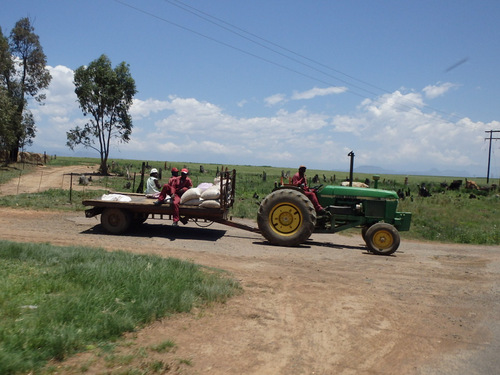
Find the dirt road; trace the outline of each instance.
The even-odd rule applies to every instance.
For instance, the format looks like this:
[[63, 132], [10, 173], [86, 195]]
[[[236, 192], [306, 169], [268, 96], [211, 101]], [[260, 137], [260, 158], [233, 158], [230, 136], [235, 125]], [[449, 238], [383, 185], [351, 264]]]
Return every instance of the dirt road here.
[[[500, 250], [496, 247], [468, 246], [404, 241], [394, 256], [387, 257], [371, 255], [366, 252], [360, 236], [314, 234], [309, 242], [298, 248], [272, 247], [258, 234], [216, 224], [208, 228], [199, 228], [190, 223], [185, 227], [173, 228], [167, 222], [148, 220], [142, 228], [121, 236], [106, 235], [95, 218], [86, 219], [82, 213], [40, 212], [0, 208], [0, 238], [24, 242], [49, 242], [56, 245], [85, 245], [192, 260], [197, 263], [226, 270], [241, 283], [245, 292], [222, 305], [162, 320], [128, 336], [115, 350], [113, 360], [94, 349], [57, 364], [60, 374], [118, 374], [130, 369], [146, 370], [161, 362], [164, 374], [283, 374], [291, 375], [314, 374], [497, 374], [500, 364]], [[176, 349], [167, 353], [158, 353], [150, 348], [166, 340], [175, 341]]]
[[35, 193], [47, 190], [51, 188], [68, 189], [72, 186], [74, 190], [91, 189], [93, 186], [84, 186], [78, 184], [78, 175], [85, 174], [93, 174], [98, 170], [98, 166], [78, 166], [56, 167], [37, 166], [34, 171], [28, 174], [24, 173], [24, 171], [20, 171], [19, 176], [4, 184], [0, 184], [0, 195], [13, 195], [25, 193]]

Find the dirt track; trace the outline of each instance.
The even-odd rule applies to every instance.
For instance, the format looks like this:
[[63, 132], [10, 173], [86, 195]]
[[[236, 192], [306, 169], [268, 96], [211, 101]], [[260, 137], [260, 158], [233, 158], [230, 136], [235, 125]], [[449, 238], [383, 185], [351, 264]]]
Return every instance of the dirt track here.
[[[132, 355], [133, 362], [111, 361], [94, 350], [69, 359], [60, 365], [60, 374], [81, 373], [84, 366], [89, 374], [123, 373], [128, 368], [146, 369], [156, 360], [170, 366], [166, 374], [399, 374], [497, 374], [500, 363], [500, 248], [494, 247], [451, 245], [402, 241], [400, 249], [391, 258], [367, 254], [360, 236], [314, 234], [308, 243], [298, 248], [270, 247], [259, 234], [215, 224], [208, 228], [199, 228], [190, 223], [186, 227], [174, 228], [167, 222], [148, 220], [143, 227], [124, 236], [115, 236], [104, 234], [98, 220], [85, 218], [82, 213], [40, 212], [0, 208], [0, 238], [17, 241], [48, 242], [58, 245], [86, 245], [189, 259], [197, 263], [226, 270], [243, 285], [244, 293], [230, 300], [226, 304], [163, 320], [127, 337], [127, 345], [122, 345], [115, 351], [116, 357]], [[157, 353], [149, 348], [166, 340], [175, 341], [176, 349], [169, 353]]]

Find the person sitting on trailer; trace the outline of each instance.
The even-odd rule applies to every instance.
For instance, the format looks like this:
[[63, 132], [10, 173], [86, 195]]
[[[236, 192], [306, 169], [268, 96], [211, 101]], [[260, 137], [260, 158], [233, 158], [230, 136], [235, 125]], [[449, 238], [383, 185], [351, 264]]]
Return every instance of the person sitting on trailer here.
[[292, 177], [292, 184], [301, 188], [304, 194], [309, 198], [313, 205], [317, 213], [321, 215], [329, 215], [330, 213], [321, 206], [316, 195], [315, 190], [309, 189], [307, 184], [307, 180], [305, 175], [306, 167], [302, 165], [298, 168], [298, 172]]
[[147, 181], [146, 184], [146, 188], [145, 193], [147, 197], [156, 198], [158, 198], [160, 191], [162, 187], [159, 182], [158, 177], [158, 171], [156, 168], [152, 168], [150, 172], [150, 176]]
[[179, 171], [176, 167], [172, 167], [171, 170], [171, 178], [178, 177], [179, 173]]
[[181, 176], [171, 178], [168, 183], [164, 185], [161, 191], [157, 201], [154, 202], [155, 205], [160, 205], [164, 203], [167, 195], [170, 195], [170, 203], [172, 207], [173, 226], [177, 226], [180, 219], [179, 208], [181, 197], [185, 192], [193, 186], [191, 180], [188, 176], [189, 171], [185, 167], [181, 171]]

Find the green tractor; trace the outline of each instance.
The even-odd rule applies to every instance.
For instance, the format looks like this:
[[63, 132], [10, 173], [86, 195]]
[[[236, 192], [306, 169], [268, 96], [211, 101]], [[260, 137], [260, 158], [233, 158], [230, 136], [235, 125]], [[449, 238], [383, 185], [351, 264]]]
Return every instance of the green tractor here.
[[403, 212], [397, 212], [398, 196], [396, 192], [374, 188], [360, 188], [349, 186], [319, 186], [315, 188], [319, 202], [327, 210], [327, 215], [318, 216], [312, 203], [299, 187], [291, 185], [284, 185], [274, 189], [260, 204], [257, 218], [258, 226], [263, 236], [272, 244], [283, 246], [297, 246], [307, 241], [313, 232], [320, 233], [335, 233], [351, 228], [357, 227], [361, 228], [361, 234], [370, 252], [379, 255], [389, 255], [394, 253], [400, 245], [400, 238], [399, 231], [406, 231], [410, 229], [411, 213]]

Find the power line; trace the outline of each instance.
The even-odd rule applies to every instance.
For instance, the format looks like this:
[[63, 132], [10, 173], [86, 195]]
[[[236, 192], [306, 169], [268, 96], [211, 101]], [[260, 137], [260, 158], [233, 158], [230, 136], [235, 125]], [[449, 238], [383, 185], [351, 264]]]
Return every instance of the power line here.
[[[232, 28], [239, 31], [287, 52], [318, 65], [341, 74], [351, 79], [381, 91], [388, 93], [390, 92], [364, 81], [358, 79], [307, 57], [259, 36], [255, 34], [207, 13], [179, 1], [163, 0], [166, 2], [190, 13], [225, 30], [275, 53], [288, 59], [298, 63], [323, 74], [355, 87], [368, 93], [376, 96], [377, 94], [355, 85], [345, 80], [332, 75], [292, 57], [265, 45], [231, 29]], [[217, 22], [210, 20], [209, 18], [216, 20]], [[224, 25], [230, 26], [228, 27], [222, 25]]]
[[[132, 5], [126, 3], [120, 0], [114, 0], [115, 2], [151, 17], [155, 18], [163, 22], [168, 23], [174, 26], [182, 29], [214, 42], [248, 55], [266, 62], [281, 68], [297, 74], [310, 79], [323, 83], [327, 85], [331, 85], [331, 83], [318, 78], [301, 72], [297, 70], [286, 66], [242, 49], [204, 34], [184, 26], [152, 13], [144, 10]], [[364, 98], [367, 97], [353, 92], [354, 94]]]
[[[343, 72], [292, 50], [244, 29], [189, 5], [179, 0], [164, 0], [164, 1], [196, 16], [242, 38], [284, 57], [332, 78], [363, 91], [371, 95], [377, 96], [380, 95], [343, 79], [330, 74], [311, 65], [298, 60], [245, 36], [240, 33], [241, 32], [300, 58], [332, 71], [340, 74], [350, 79], [391, 95], [391, 91], [382, 88]], [[454, 115], [425, 104], [422, 105], [424, 107], [447, 116], [460, 119], [460, 116]], [[404, 105], [406, 108], [411, 109], [420, 104], [406, 98], [403, 99], [414, 106]], [[361, 97], [365, 98], [367, 97], [349, 90], [350, 92]], [[239, 32], [233, 31], [238, 30]]]
[[[186, 11], [246, 40], [256, 44], [277, 54], [316, 71], [329, 77], [340, 81], [350, 86], [374, 96], [380, 95], [343, 79], [330, 74], [292, 57], [245, 36], [221, 24], [227, 25], [233, 28], [281, 49], [287, 52], [318, 65], [343, 75], [351, 79], [371, 87], [388, 94], [391, 94], [391, 92], [354, 77], [316, 61], [266, 39], [256, 35], [202, 11], [178, 1], [177, 4], [169, 0], [164, 1]], [[321, 79], [261, 56], [197, 31], [135, 6], [129, 4], [121, 0], [113, 0], [119, 4], [189, 32], [211, 41], [253, 57], [260, 60], [302, 76], [309, 79], [328, 85], [335, 85], [332, 83]], [[460, 118], [459, 116], [446, 112], [422, 103], [419, 103], [407, 98], [402, 99], [409, 104], [400, 103], [402, 107], [409, 109], [421, 106], [450, 117]], [[370, 99], [377, 103], [382, 103], [382, 100], [368, 97], [349, 88], [348, 92], [364, 99]], [[210, 20], [206, 17], [210, 17], [218, 22]], [[436, 117], [432, 113], [427, 116]]]

